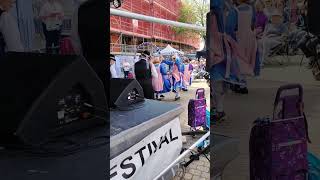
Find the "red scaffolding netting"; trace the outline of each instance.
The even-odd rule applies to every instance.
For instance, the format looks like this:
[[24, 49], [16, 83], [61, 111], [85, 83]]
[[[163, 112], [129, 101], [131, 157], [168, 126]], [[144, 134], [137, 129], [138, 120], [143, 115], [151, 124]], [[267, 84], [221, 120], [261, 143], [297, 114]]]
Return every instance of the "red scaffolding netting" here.
[[[198, 48], [200, 44], [200, 39], [196, 36], [192, 37], [188, 36], [188, 37], [177, 36], [176, 34], [170, 26], [161, 24], [147, 22], [139, 20], [136, 29], [134, 26], [133, 20], [128, 18], [114, 16], [110, 16], [110, 23], [111, 31], [117, 32], [125, 34], [132, 35], [139, 37], [160, 39], [166, 41], [177, 42], [192, 46]], [[128, 11], [145, 15], [152, 16], [169, 20], [177, 21], [179, 14], [179, 9], [181, 5], [181, 0], [125, 0], [121, 8], [120, 9]]]

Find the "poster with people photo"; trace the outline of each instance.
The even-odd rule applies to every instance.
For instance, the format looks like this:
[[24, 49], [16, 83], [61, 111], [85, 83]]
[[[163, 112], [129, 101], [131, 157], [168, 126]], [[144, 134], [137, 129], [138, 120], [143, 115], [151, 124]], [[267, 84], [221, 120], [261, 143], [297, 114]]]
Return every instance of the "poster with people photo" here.
[[34, 52], [54, 54], [75, 54], [71, 38], [72, 32], [72, 20], [77, 9], [84, 0], [16, 0], [11, 2], [10, 8], [3, 13], [0, 18], [0, 48], [3, 53], [8, 51], [27, 52]]
[[129, 56], [117, 55], [115, 56], [116, 62], [116, 68], [117, 76], [121, 78], [133, 78], [134, 76], [134, 64], [139, 60], [139, 56]]

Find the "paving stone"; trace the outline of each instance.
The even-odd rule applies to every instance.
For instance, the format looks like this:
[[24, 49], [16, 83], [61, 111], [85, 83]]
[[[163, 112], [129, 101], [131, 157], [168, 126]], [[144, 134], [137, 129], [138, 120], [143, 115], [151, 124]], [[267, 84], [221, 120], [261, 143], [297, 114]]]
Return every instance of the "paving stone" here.
[[203, 165], [205, 163], [203, 161], [197, 160], [199, 161], [195, 161], [193, 162], [197, 165]]
[[208, 172], [209, 174], [209, 167], [201, 166], [197, 166], [197, 169], [203, 172]]
[[189, 173], [185, 173], [184, 178], [184, 179], [188, 180], [192, 179], [193, 175]]
[[192, 180], [198, 180], [202, 177], [199, 176], [193, 176]]
[[[196, 89], [201, 88], [205, 88], [206, 93], [207, 103], [209, 106], [210, 98], [210, 91], [208, 85], [204, 82], [195, 82], [189, 89], [189, 91], [185, 92], [181, 92], [181, 98], [178, 103], [182, 105], [185, 110], [181, 115], [180, 118], [181, 127], [181, 131], [184, 132], [190, 131], [190, 128], [187, 123], [188, 115], [187, 116], [188, 102], [189, 100], [194, 98]], [[204, 157], [200, 156], [200, 160], [196, 160], [189, 164], [187, 168], [185, 168], [186, 173], [176, 174], [178, 175], [176, 177], [180, 180], [179, 176], [183, 176], [184, 177], [180, 179], [186, 180], [196, 179], [197, 180], [210, 180], [208, 176], [206, 174], [209, 174], [205, 171], [210, 167], [210, 162]], [[188, 148], [193, 144], [200, 138], [201, 138], [201, 135], [195, 137], [189, 136], [184, 136], [183, 138], [184, 144], [183, 142], [183, 147]], [[165, 102], [172, 102], [174, 98], [174, 94], [173, 93], [165, 95], [167, 97], [162, 101]], [[185, 161], [189, 161], [189, 157], [191, 153], [190, 154], [186, 156]], [[199, 166], [201, 166], [200, 170], [199, 171]], [[206, 175], [200, 176], [203, 174], [205, 174]], [[172, 179], [175, 180], [177, 179]]]
[[225, 98], [225, 102], [224, 106], [228, 117], [226, 121], [213, 127], [213, 130], [227, 136], [235, 137], [239, 139], [239, 153], [238, 157], [229, 163], [226, 167], [223, 173], [223, 180], [249, 180], [249, 135], [252, 126], [252, 122], [258, 117], [262, 117], [268, 115], [272, 115], [272, 106], [277, 89], [282, 85], [290, 83], [298, 83], [303, 85], [304, 91], [304, 100], [306, 115], [311, 118], [308, 118], [309, 130], [313, 129], [318, 132], [314, 132], [311, 136], [311, 138], [316, 140], [307, 148], [318, 156], [320, 155], [320, 137], [320, 131], [315, 130], [320, 124], [319, 120], [320, 108], [319, 104], [320, 98], [320, 94], [319, 81], [315, 81], [312, 76], [312, 72], [304, 67], [300, 67], [299, 65], [289, 65], [291, 66], [273, 67], [266, 67], [262, 69], [261, 75], [258, 79], [254, 78], [247, 78], [249, 93], [248, 95], [240, 95], [232, 93], [228, 93]]
[[210, 173], [206, 173], [204, 171], [201, 175], [201, 177], [208, 179], [210, 179]]
[[204, 171], [205, 167], [206, 166], [202, 166], [201, 165], [197, 166], [197, 169], [201, 171]]
[[190, 169], [189, 173], [193, 174], [194, 175], [201, 175], [201, 171], [194, 169]]

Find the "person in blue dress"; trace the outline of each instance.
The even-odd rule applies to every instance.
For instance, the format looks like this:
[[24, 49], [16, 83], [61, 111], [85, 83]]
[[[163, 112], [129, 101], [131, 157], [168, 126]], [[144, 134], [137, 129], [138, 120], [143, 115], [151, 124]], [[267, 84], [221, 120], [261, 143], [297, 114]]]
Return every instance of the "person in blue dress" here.
[[181, 88], [181, 78], [182, 78], [180, 73], [184, 71], [184, 68], [182, 68], [183, 64], [181, 61], [181, 59], [175, 55], [170, 58], [167, 58], [165, 60], [162, 56], [160, 57], [162, 60], [160, 67], [160, 73], [162, 74], [163, 78], [163, 85], [164, 83], [163, 91], [159, 93], [161, 93], [160, 98], [164, 98], [163, 92], [164, 93], [173, 92], [177, 95], [175, 95], [175, 100], [176, 100], [180, 99], [180, 95], [179, 91]]
[[[214, 42], [223, 44], [224, 49], [225, 59], [221, 62], [210, 67], [211, 90], [211, 94], [213, 99], [213, 103], [211, 106], [214, 112], [214, 121], [219, 121], [224, 120], [226, 116], [223, 105], [224, 103], [224, 97], [228, 87], [230, 83], [232, 87], [236, 87], [245, 84], [242, 81], [243, 78], [240, 75], [240, 69], [239, 65], [235, 59], [231, 60], [230, 73], [227, 77], [226, 75], [227, 61], [227, 57], [226, 47], [230, 45], [223, 42]], [[238, 12], [233, 2], [229, 0], [226, 1], [218, 0], [211, 5], [211, 10], [217, 18], [217, 24], [219, 32], [227, 35], [231, 37], [235, 41], [237, 41], [237, 36], [236, 36], [238, 28]], [[231, 58], [237, 58], [235, 57], [231, 56]], [[224, 15], [227, 11], [226, 16]], [[255, 16], [253, 16], [253, 21]]]
[[160, 92], [160, 98], [164, 98], [163, 92], [164, 93], [166, 93], [171, 92], [172, 84], [172, 82], [170, 70], [170, 66], [174, 65], [173, 64], [173, 62], [168, 59], [164, 59], [161, 55], [161, 61], [162, 59], [160, 66], [160, 73], [162, 74], [163, 82], [163, 91]]
[[181, 90], [182, 86], [182, 78], [181, 73], [183, 73], [184, 69], [184, 67], [180, 57], [178, 55], [174, 55], [172, 58], [172, 60], [174, 64], [172, 66], [172, 73], [173, 89], [172, 91], [176, 94], [175, 96], [175, 100], [179, 100], [180, 99], [180, 95], [179, 91]]
[[[224, 103], [224, 98], [227, 88], [227, 84], [225, 80], [226, 67], [226, 63], [227, 62], [223, 61], [217, 64], [216, 64], [211, 67], [209, 67], [210, 79], [211, 81], [210, 86], [211, 96], [213, 100], [211, 100], [212, 104], [210, 105], [211, 109], [211, 113], [212, 113], [214, 118], [213, 121], [220, 121], [224, 119], [226, 115], [224, 111], [223, 105]], [[216, 18], [217, 22], [218, 30], [221, 34], [225, 32], [224, 21], [224, 8], [225, 8], [223, 0], [212, 0], [210, 4], [210, 13], [214, 12], [213, 13]], [[213, 43], [214, 46], [214, 43], [222, 43], [223, 45], [223, 42], [217, 42], [217, 41]]]

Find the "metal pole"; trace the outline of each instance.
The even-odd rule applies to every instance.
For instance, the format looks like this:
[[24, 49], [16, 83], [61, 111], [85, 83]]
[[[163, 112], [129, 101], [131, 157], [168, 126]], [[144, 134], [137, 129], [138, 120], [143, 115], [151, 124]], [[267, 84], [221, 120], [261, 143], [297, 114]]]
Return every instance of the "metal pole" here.
[[210, 131], [208, 132], [192, 145], [190, 148], [185, 151], [173, 162], [165, 169], [157, 176], [153, 179], [156, 180], [158, 180], [171, 168], [181, 161], [187, 154], [191, 152], [191, 150], [195, 148], [198, 144], [202, 142], [208, 137], [209, 137], [210, 133]]
[[213, 9], [214, 5], [214, 0], [210, 0], [210, 10]]
[[126, 11], [110, 8], [110, 15], [119, 16], [134, 19], [151, 22], [162, 24], [170, 25], [171, 26], [179, 27], [196, 30], [199, 31], [206, 31], [206, 27], [204, 27], [196, 25], [184, 23], [168, 20], [154, 17], [150, 16], [143, 15]]

